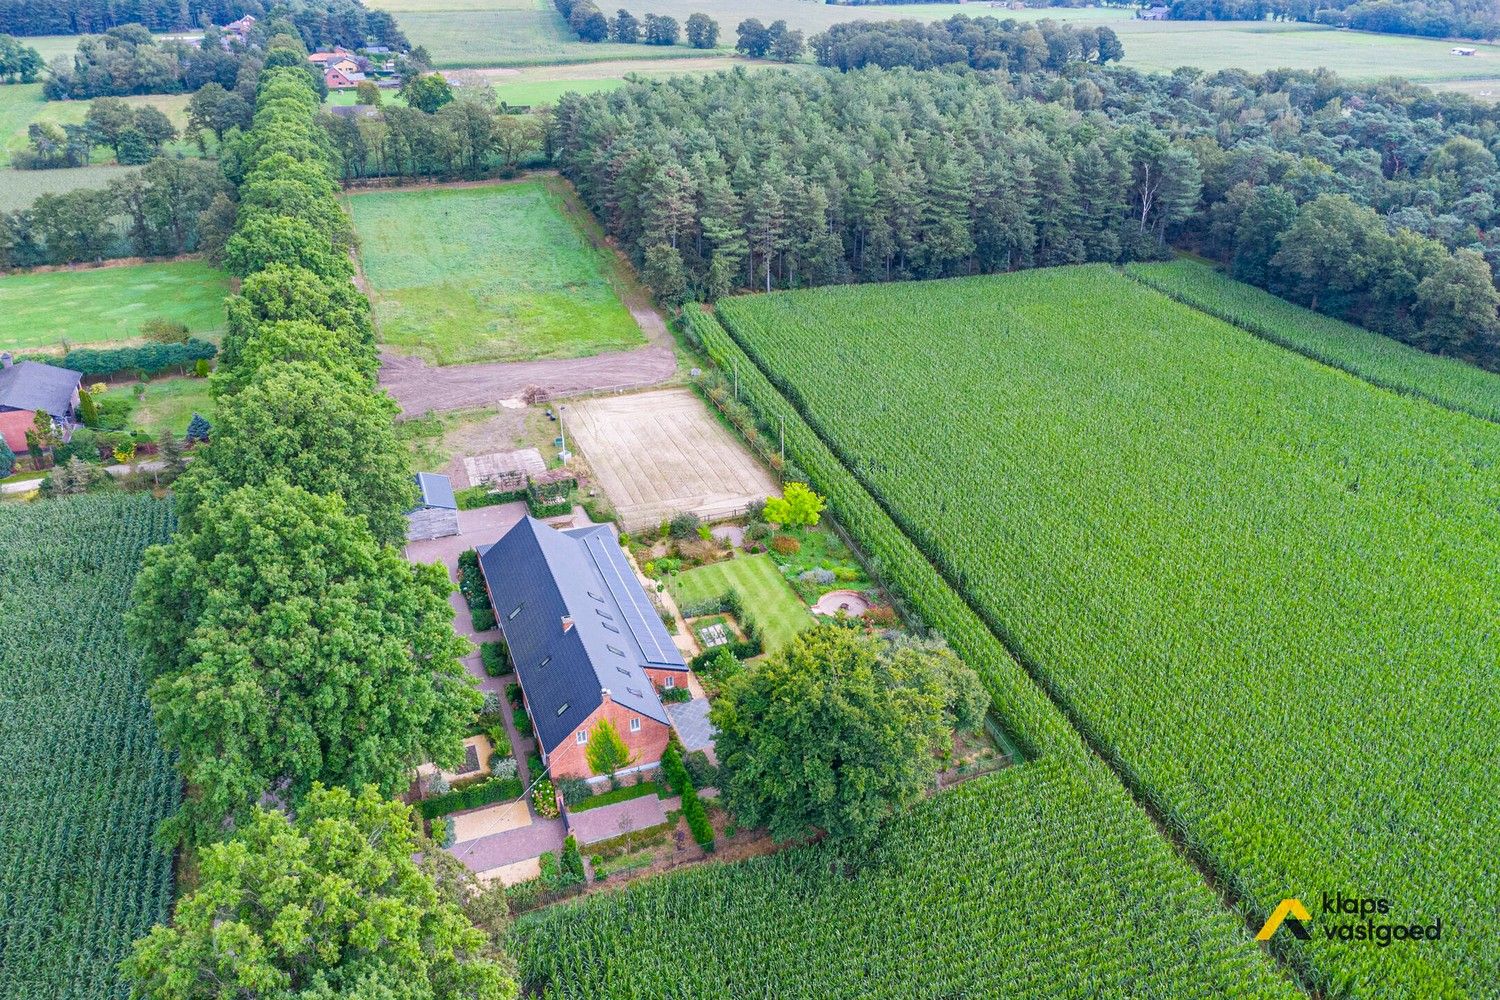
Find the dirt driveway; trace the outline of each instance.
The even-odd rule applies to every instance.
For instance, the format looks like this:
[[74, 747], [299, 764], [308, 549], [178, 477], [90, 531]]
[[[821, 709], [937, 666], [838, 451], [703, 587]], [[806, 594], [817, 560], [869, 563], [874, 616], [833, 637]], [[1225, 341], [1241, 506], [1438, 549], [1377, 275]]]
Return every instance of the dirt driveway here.
[[382, 353], [380, 383], [401, 406], [403, 416], [419, 416], [425, 413], [467, 408], [519, 397], [528, 386], [536, 385], [551, 398], [615, 389], [638, 388], [658, 384], [671, 378], [676, 373], [676, 358], [670, 346], [655, 344], [637, 350], [599, 354], [585, 358], [431, 367], [418, 358]]

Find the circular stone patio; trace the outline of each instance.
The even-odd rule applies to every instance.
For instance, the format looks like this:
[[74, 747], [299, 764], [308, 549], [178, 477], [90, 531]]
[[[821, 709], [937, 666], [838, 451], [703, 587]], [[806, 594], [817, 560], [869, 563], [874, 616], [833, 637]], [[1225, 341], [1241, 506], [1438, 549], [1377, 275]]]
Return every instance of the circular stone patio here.
[[813, 604], [811, 609], [814, 613], [835, 617], [841, 610], [852, 617], [860, 617], [871, 607], [870, 601], [860, 592], [851, 590], [835, 590], [824, 594]]

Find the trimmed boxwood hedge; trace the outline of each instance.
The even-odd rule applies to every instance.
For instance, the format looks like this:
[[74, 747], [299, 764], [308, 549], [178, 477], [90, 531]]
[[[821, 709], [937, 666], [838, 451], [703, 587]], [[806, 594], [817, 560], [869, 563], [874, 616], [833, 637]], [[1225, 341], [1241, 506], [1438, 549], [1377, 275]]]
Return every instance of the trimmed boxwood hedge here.
[[659, 790], [655, 782], [647, 782], [625, 786], [588, 797], [569, 807], [570, 811], [575, 813], [637, 798], [650, 794], [657, 794]]
[[479, 781], [440, 795], [421, 800], [415, 806], [424, 818], [431, 819], [451, 813], [518, 798], [524, 790], [518, 778], [502, 779], [491, 778]]

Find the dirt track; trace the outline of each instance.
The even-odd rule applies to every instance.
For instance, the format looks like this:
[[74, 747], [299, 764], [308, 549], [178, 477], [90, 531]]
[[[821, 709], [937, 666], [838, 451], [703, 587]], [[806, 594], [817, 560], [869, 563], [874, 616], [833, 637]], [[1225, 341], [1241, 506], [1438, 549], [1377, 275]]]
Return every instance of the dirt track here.
[[659, 343], [631, 351], [607, 353], [582, 358], [437, 367], [430, 367], [418, 358], [382, 353], [380, 383], [402, 407], [403, 416], [419, 416], [428, 411], [442, 411], [486, 405], [520, 396], [528, 386], [536, 385], [552, 396], [566, 396], [616, 388], [634, 388], [657, 384], [674, 376], [677, 361], [670, 347]]

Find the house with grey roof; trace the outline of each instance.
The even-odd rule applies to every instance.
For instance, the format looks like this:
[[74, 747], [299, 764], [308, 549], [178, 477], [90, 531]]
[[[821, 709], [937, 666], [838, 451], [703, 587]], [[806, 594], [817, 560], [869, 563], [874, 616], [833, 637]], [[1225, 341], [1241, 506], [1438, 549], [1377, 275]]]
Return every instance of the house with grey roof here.
[[657, 690], [687, 684], [688, 668], [608, 524], [558, 530], [528, 516], [480, 553], [480, 566], [532, 719], [541, 754], [553, 777], [594, 777], [586, 752], [602, 721], [609, 720], [630, 751], [633, 770], [658, 766], [673, 726]]
[[0, 353], [0, 412], [23, 411], [44, 411], [52, 417], [54, 424], [65, 429], [72, 425], [80, 399], [81, 372], [32, 361], [15, 362], [9, 353]]
[[408, 541], [427, 540], [460, 534], [458, 507], [449, 477], [432, 473], [417, 473], [415, 477], [418, 488], [418, 505], [407, 513], [408, 526], [406, 536]]

